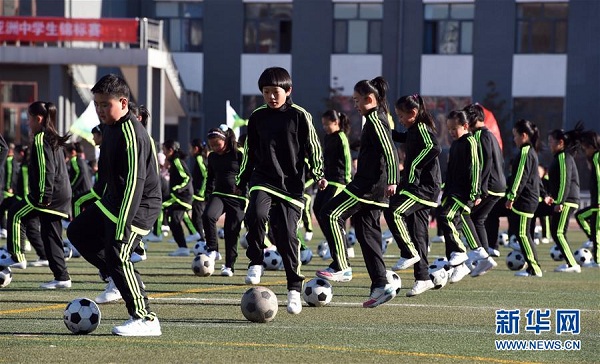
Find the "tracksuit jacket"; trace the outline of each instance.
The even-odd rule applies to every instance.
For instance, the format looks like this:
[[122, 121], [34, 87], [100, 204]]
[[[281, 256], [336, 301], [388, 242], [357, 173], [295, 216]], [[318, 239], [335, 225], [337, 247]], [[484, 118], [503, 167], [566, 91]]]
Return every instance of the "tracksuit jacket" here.
[[478, 143], [478, 150], [481, 173], [481, 196], [482, 198], [488, 195], [500, 196], [501, 197], [505, 195], [506, 187], [506, 178], [504, 174], [504, 159], [498, 142], [495, 136], [485, 126], [475, 131], [473, 134]]
[[570, 203], [577, 206], [579, 202], [580, 189], [579, 176], [576, 164], [572, 155], [563, 151], [561, 151], [555, 154], [552, 162], [548, 171], [549, 179], [549, 185], [547, 193], [554, 199], [554, 205], [560, 205], [566, 203]]
[[444, 191], [443, 198], [453, 197], [466, 206], [472, 207], [475, 200], [480, 197], [480, 173], [477, 143], [472, 134], [467, 133], [452, 143], [449, 153], [449, 159], [446, 180], [444, 187]]
[[507, 184], [508, 190], [506, 196], [507, 200], [513, 201], [513, 208], [521, 212], [530, 213], [534, 213], [538, 206], [540, 194], [540, 180], [538, 172], [538, 159], [537, 154], [534, 148], [531, 144], [525, 144], [520, 147], [518, 155], [513, 159], [513, 163], [511, 169], [512, 173]]

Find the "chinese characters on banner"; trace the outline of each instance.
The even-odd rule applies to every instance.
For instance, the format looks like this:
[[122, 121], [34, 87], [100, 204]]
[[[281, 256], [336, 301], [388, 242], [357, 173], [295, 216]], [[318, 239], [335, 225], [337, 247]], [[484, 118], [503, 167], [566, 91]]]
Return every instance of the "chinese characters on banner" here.
[[137, 43], [139, 21], [135, 19], [82, 19], [51, 17], [0, 17], [0, 41], [43, 42], [74, 41], [119, 42]]

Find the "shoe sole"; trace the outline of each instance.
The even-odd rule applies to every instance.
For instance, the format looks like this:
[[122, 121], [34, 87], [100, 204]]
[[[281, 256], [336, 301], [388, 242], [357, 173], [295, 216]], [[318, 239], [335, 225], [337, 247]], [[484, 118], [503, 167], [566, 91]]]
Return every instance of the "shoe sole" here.
[[159, 336], [163, 335], [161, 331], [156, 333], [144, 333], [140, 334], [124, 333], [118, 333], [114, 331], [111, 331], [113, 335], [117, 336], [136, 337], [134, 336], [142, 337]]
[[352, 276], [348, 277], [337, 278], [325, 275], [318, 272], [316, 274], [317, 277], [330, 281], [337, 282], [348, 282], [352, 280]]

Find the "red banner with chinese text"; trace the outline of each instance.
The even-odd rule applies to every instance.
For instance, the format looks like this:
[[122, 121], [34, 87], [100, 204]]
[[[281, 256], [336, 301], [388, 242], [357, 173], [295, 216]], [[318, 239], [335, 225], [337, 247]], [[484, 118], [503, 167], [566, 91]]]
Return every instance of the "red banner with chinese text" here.
[[118, 42], [137, 43], [139, 21], [135, 19], [102, 19], [43, 17], [0, 17], [0, 41], [42, 42], [75, 41]]

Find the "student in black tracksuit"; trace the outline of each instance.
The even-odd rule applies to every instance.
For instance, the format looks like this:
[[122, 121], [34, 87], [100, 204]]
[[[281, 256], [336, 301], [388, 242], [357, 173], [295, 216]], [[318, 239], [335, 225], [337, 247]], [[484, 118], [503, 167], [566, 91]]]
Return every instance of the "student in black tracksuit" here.
[[233, 276], [235, 270], [234, 266], [238, 255], [237, 246], [247, 201], [246, 197], [246, 191], [242, 191], [242, 196], [234, 194], [235, 184], [235, 179], [240, 169], [239, 167], [243, 157], [241, 151], [238, 150], [234, 131], [223, 124], [222, 128], [216, 128], [209, 130], [207, 138], [212, 151], [208, 156], [208, 172], [206, 193], [208, 197], [203, 217], [203, 224], [206, 235], [206, 245], [207, 255], [213, 259], [217, 258], [218, 251], [217, 220], [224, 214], [225, 265], [221, 269], [221, 276]]
[[386, 99], [387, 83], [381, 76], [371, 80], [360, 81], [355, 85], [353, 97], [357, 109], [366, 119], [361, 135], [357, 170], [355, 176], [345, 189], [327, 203], [321, 210], [321, 216], [323, 232], [329, 244], [333, 261], [326, 269], [317, 271], [316, 276], [333, 281], [347, 282], [353, 278], [344, 243], [345, 236], [344, 231], [345, 221], [353, 215], [357, 240], [360, 244], [366, 266], [371, 280], [370, 295], [369, 299], [363, 303], [363, 307], [375, 307], [394, 298], [396, 294], [395, 289], [386, 279], [386, 267], [382, 255], [380, 218], [382, 209], [388, 206], [388, 198], [394, 194], [398, 180], [398, 166], [396, 150], [391, 138], [390, 126], [387, 118], [388, 110]]
[[202, 218], [206, 204], [206, 182], [207, 176], [206, 157], [205, 146], [200, 139], [193, 139], [191, 143], [191, 150], [193, 158], [192, 165], [192, 180], [193, 192], [192, 213], [191, 220], [193, 225], [197, 231], [199, 240], [205, 240], [205, 233], [203, 225]]
[[168, 140], [163, 143], [163, 151], [169, 163], [169, 198], [162, 205], [173, 237], [178, 247], [175, 251], [168, 254], [171, 256], [188, 256], [190, 253], [186, 240], [182, 224], [185, 214], [192, 209], [193, 192], [190, 172], [184, 161], [186, 157], [186, 153], [181, 148], [179, 143], [173, 140]]
[[485, 115], [482, 106], [478, 104], [470, 104], [463, 109], [468, 117], [470, 129], [477, 143], [481, 175], [481, 201], [476, 205], [472, 207], [470, 215], [471, 219], [465, 219], [463, 226], [463, 233], [469, 245], [475, 251], [477, 264], [471, 273], [473, 278], [484, 274], [498, 265], [489, 254], [489, 244], [485, 224], [487, 217], [498, 201], [505, 195], [506, 185], [506, 179], [504, 175], [504, 164], [502, 152], [497, 139], [484, 124]]
[[470, 220], [471, 208], [477, 204], [480, 197], [480, 172], [477, 142], [469, 130], [467, 114], [463, 111], [451, 111], [447, 118], [447, 126], [450, 134], [454, 140], [450, 148], [446, 180], [443, 191], [442, 202], [442, 209], [438, 221], [442, 226], [445, 238], [447, 263], [454, 268], [449, 280], [450, 283], [455, 283], [461, 280], [470, 270], [465, 263], [468, 258], [465, 247], [460, 238], [460, 233], [464, 221]]
[[67, 156], [69, 158], [67, 164], [67, 169], [73, 195], [73, 211], [75, 211], [75, 204], [81, 196], [88, 194], [92, 188], [92, 184], [91, 171], [89, 165], [80, 156], [82, 149], [78, 142], [74, 144], [70, 144], [66, 146]]
[[100, 156], [100, 173], [106, 181], [106, 189], [100, 200], [85, 210], [72, 221], [67, 231], [68, 238], [86, 260], [110, 277], [125, 302], [130, 319], [112, 329], [112, 334], [124, 336], [161, 336], [160, 324], [155, 313], [150, 310], [148, 299], [139, 274], [130, 260], [131, 253], [140, 241], [139, 237], [147, 234], [156, 220], [161, 208], [161, 200], [157, 158], [148, 133], [128, 108], [129, 88], [121, 77], [110, 74], [101, 78], [92, 89], [97, 112], [100, 120], [104, 123], [102, 149]]
[[[321, 218], [321, 211], [324, 205], [345, 188], [351, 179], [352, 165], [348, 135], [350, 127], [350, 123], [348, 117], [343, 113], [332, 110], [327, 110], [322, 116], [321, 120], [325, 134], [323, 147], [324, 165], [324, 175], [328, 183], [326, 188], [317, 192], [314, 202], [313, 209], [318, 222], [322, 230], [326, 223]], [[337, 251], [351, 248], [346, 238], [342, 246], [337, 247]]]
[[321, 147], [309, 113], [291, 101], [292, 81], [288, 71], [279, 67], [265, 69], [259, 78], [258, 85], [266, 103], [256, 109], [249, 118], [247, 138], [244, 147], [244, 158], [236, 182], [238, 194], [249, 185], [250, 198], [245, 220], [248, 231], [246, 238], [248, 243], [247, 255], [250, 261], [248, 272], [245, 280], [246, 284], [258, 284], [263, 271], [264, 242], [268, 220], [273, 231], [286, 273], [288, 294], [288, 313], [299, 314], [302, 309], [300, 294], [304, 277], [300, 272], [300, 246], [297, 236], [297, 226], [304, 206], [303, 195], [305, 180], [305, 158], [308, 158], [308, 167], [320, 189], [325, 188], [327, 182], [323, 179]]
[[433, 118], [427, 110], [421, 95], [415, 94], [400, 97], [395, 104], [395, 110], [400, 122], [407, 130], [403, 133], [392, 131], [393, 140], [405, 144], [404, 168], [401, 173], [400, 183], [397, 188], [396, 194], [390, 198], [390, 207], [384, 210], [384, 216], [401, 252], [401, 257], [391, 269], [396, 270], [407, 269], [412, 266], [415, 280], [413, 288], [405, 294], [410, 297], [420, 294], [434, 287], [429, 277], [427, 256], [428, 250], [428, 228], [430, 209], [436, 207], [441, 184], [441, 175], [438, 157], [441, 150], [437, 139], [434, 134], [436, 130]]
[[550, 231], [557, 246], [564, 256], [566, 262], [555, 269], [556, 272], [580, 272], [581, 268], [574, 257], [566, 237], [569, 222], [579, 205], [579, 175], [573, 154], [579, 149], [579, 135], [584, 129], [580, 123], [574, 129], [566, 132], [559, 129], [552, 130], [548, 136], [548, 143], [550, 150], [553, 154], [553, 159], [548, 171], [548, 187], [547, 194], [542, 205], [547, 210], [546, 214], [550, 216]]
[[14, 144], [7, 144], [1, 133], [0, 136], [0, 228], [2, 231], [1, 237], [6, 238], [6, 222], [5, 213], [8, 209], [8, 206], [13, 203], [5, 203], [6, 199], [14, 197], [14, 185], [16, 182], [16, 173], [14, 173], [14, 168], [16, 163], [14, 159]]
[[28, 111], [30, 130], [34, 134], [29, 165], [29, 193], [24, 200], [16, 203], [8, 210], [8, 237], [7, 241], [8, 249], [12, 256], [12, 264], [0, 264], [25, 269], [26, 265], [25, 257], [20, 248], [21, 236], [21, 224], [35, 216], [39, 217], [41, 234], [50, 269], [54, 276], [54, 280], [41, 285], [41, 288], [51, 289], [72, 287], [64, 256], [61, 219], [69, 216], [71, 208], [71, 189], [65, 164], [63, 148], [70, 135], [60, 136], [56, 131], [55, 126], [57, 109], [53, 104], [48, 102], [37, 101], [29, 105]]
[[537, 169], [538, 163], [537, 150], [539, 135], [539, 130], [533, 122], [520, 118], [513, 127], [513, 135], [515, 143], [519, 149], [518, 155], [514, 160], [511, 170], [512, 174], [507, 184], [508, 187], [505, 206], [510, 211], [508, 216], [510, 229], [516, 232], [519, 243], [527, 265], [526, 271], [517, 272], [515, 276], [542, 276], [542, 271], [538, 262], [535, 244], [531, 235], [530, 225], [537, 207], [540, 194], [539, 186], [540, 180]]
[[588, 165], [590, 169], [590, 205], [577, 211], [576, 216], [577, 222], [592, 244], [592, 251], [593, 261], [588, 263], [583, 264], [583, 267], [600, 267], [600, 168], [600, 136], [594, 131], [584, 131], [580, 138], [580, 143], [588, 161]]

